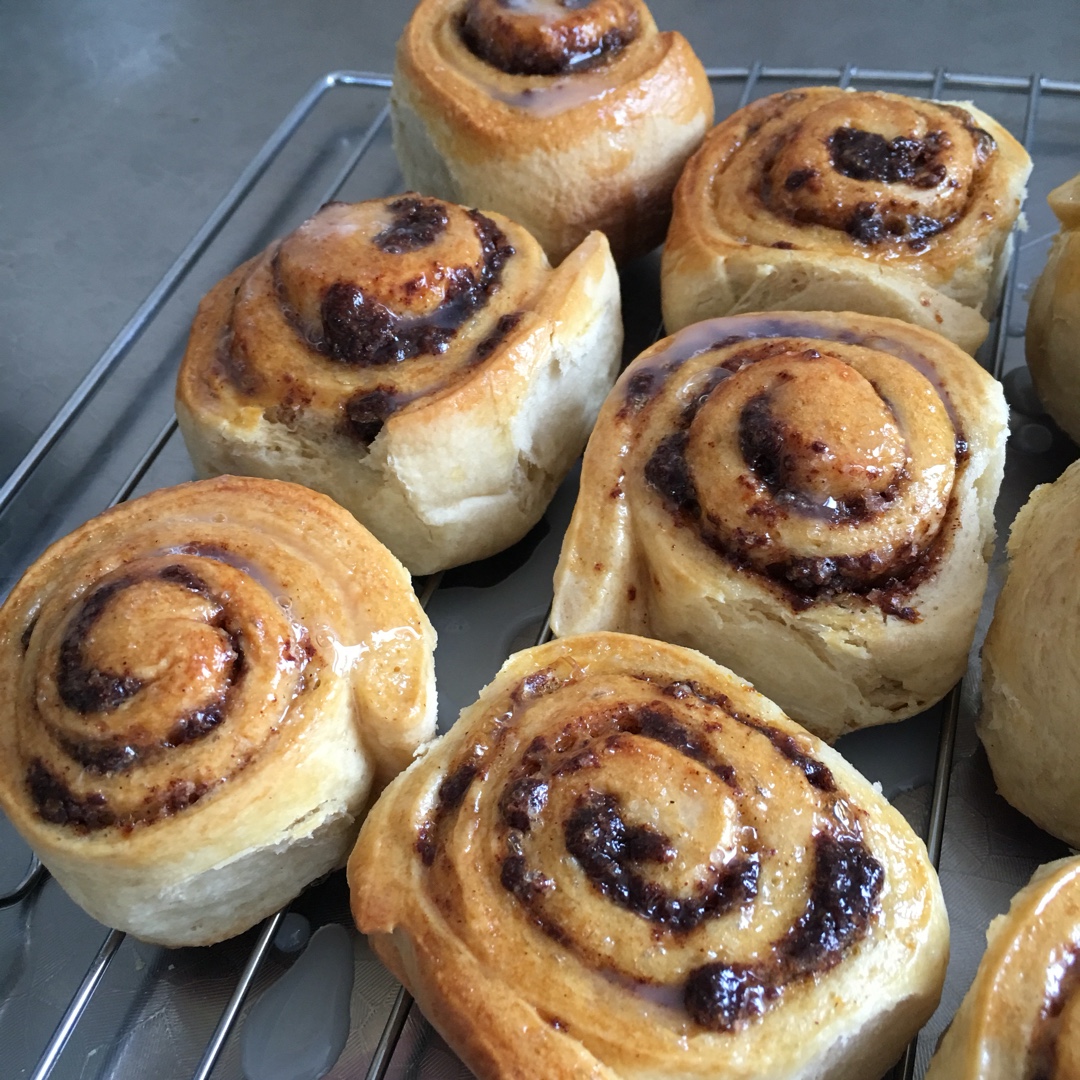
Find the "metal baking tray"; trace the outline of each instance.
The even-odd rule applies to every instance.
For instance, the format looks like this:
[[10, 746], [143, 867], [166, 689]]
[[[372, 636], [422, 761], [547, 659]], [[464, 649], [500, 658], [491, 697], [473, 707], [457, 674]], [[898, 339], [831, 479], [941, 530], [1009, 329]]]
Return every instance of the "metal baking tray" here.
[[[326, 1075], [332, 1078], [465, 1078], [469, 1074], [352, 929], [343, 873], [312, 886], [285, 911], [232, 941], [207, 949], [168, 950], [146, 945], [93, 922], [35, 865], [27, 848], [0, 818], [0, 1076], [110, 1080], [147, 1077], [243, 1078], [242, 1055], [262, 1048], [272, 1029], [251, 1012], [265, 992], [292, 971], [309, 932], [330, 924], [348, 928], [354, 962], [345, 1047]], [[1022, 358], [1027, 291], [1041, 270], [1055, 225], [1044, 195], [1080, 169], [1080, 83], [1029, 77], [860, 69], [770, 68], [757, 64], [709, 71], [721, 117], [760, 95], [813, 83], [849, 85], [952, 100], [973, 100], [1023, 139], [1036, 162], [1027, 204], [1028, 230], [1019, 235], [1000, 317], [978, 358], [1005, 383], [1013, 414], [1006, 478], [998, 508], [999, 544], [968, 675], [940, 706], [901, 724], [846, 736], [838, 748], [882, 788], [925, 838], [939, 867], [952, 922], [952, 959], [940, 1008], [893, 1072], [896, 1080], [922, 1076], [937, 1040], [959, 1003], [983, 951], [985, 928], [1040, 862], [1065, 854], [1062, 847], [999, 799], [972, 725], [978, 706], [978, 650], [1002, 575], [1001, 540], [1033, 485], [1055, 479], [1077, 453], [1035, 402]], [[0, 596], [46, 545], [111, 504], [194, 475], [172, 417], [173, 380], [197, 299], [220, 277], [332, 198], [359, 199], [392, 194], [403, 186], [388, 136], [385, 75], [336, 71], [319, 80], [295, 106], [0, 489]], [[439, 730], [446, 730], [509, 653], [544, 636], [552, 574], [575, 495], [576, 475], [570, 475], [541, 523], [508, 553], [416, 583], [438, 632]], [[660, 333], [658, 259], [654, 253], [622, 271], [628, 360]], [[328, 1037], [324, 1012], [296, 1002], [281, 1011], [273, 1030], [294, 1046], [320, 1047]], [[262, 1071], [250, 1080], [297, 1080], [300, 1067], [279, 1059], [277, 1072]]]

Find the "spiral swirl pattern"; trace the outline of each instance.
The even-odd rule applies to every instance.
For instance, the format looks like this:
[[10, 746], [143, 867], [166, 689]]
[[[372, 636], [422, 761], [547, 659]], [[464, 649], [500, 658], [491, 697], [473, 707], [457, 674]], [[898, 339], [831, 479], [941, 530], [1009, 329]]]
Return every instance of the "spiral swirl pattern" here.
[[1009, 911], [992, 922], [987, 933], [987, 948], [969, 991], [939, 1046], [927, 1072], [926, 1080], [980, 1080], [991, 1077], [1024, 1080], [1069, 1080], [1080, 1071], [1080, 860], [1073, 856], [1038, 868], [1030, 883], [1013, 898]]
[[[364, 809], [372, 783], [386, 783], [433, 732], [432, 633], [399, 564], [346, 513], [324, 497], [292, 485], [231, 477], [161, 491], [108, 512], [53, 546], [22, 578], [0, 613], [4, 692], [0, 699], [1, 797], [5, 811], [65, 887], [97, 917], [155, 939], [162, 936], [152, 921], [141, 925], [131, 894], [143, 888], [174, 893], [223, 860], [237, 860], [251, 846], [278, 844], [273, 855], [285, 865], [289, 834], [312, 844], [322, 822], [341, 818], [330, 850], [320, 851], [324, 873], [347, 851], [349, 825]], [[216, 914], [249, 924], [281, 902], [279, 883], [268, 879], [250, 909]], [[188, 919], [161, 900], [162, 919]], [[325, 774], [292, 779], [291, 769]], [[335, 767], [322, 760], [328, 751], [339, 757]]]
[[931, 102], [893, 94], [812, 87], [769, 96], [742, 109], [712, 131], [681, 180], [665, 257], [665, 322], [671, 331], [704, 317], [762, 308], [819, 308], [895, 316], [942, 332], [964, 347], [975, 348], [986, 331], [979, 321], [996, 303], [1001, 257], [1019, 211], [1030, 163], [1023, 149], [1001, 126], [972, 106]]
[[[633, 362], [611, 395], [590, 442], [578, 504], [556, 576], [554, 625], [560, 634], [600, 628], [646, 632], [700, 648], [755, 680], [797, 719], [825, 738], [875, 720], [808, 704], [783, 683], [759, 613], [767, 607], [778, 640], [801, 640], [812, 650], [830, 647], [823, 627], [847, 625], [850, 636], [892, 623], [920, 634], [937, 615], [936, 582], [957, 545], [974, 471], [985, 469], [980, 409], [988, 399], [1002, 435], [1001, 390], [964, 354], [932, 335], [889, 320], [781, 313], [704, 322], [658, 344]], [[968, 648], [973, 625], [952, 647], [941, 695]], [[976, 525], [965, 559], [981, 559], [983, 520]], [[740, 604], [756, 625], [752, 647], [739, 620]], [[832, 673], [832, 680], [851, 674], [865, 683], [866, 670]], [[910, 712], [929, 704], [924, 689]]]
[[[354, 914], [394, 969], [414, 949], [405, 980], [435, 1021], [455, 1031], [461, 1018], [445, 1019], [451, 982], [467, 985], [483, 969], [480, 1000], [515, 999], [495, 1022], [508, 1030], [527, 1013], [562, 1038], [539, 1039], [546, 1075], [570, 1075], [569, 1065], [601, 1062], [619, 1076], [626, 1061], [675, 1077], [719, 1070], [742, 1054], [772, 1057], [760, 1075], [796, 1075], [866, 1018], [849, 981], [878, 968], [882, 955], [897, 947], [940, 974], [939, 935], [941, 914], [919, 844], [882, 800], [838, 758], [729, 673], [685, 650], [620, 635], [597, 635], [550, 644], [514, 657], [454, 730], [409, 778], [391, 788], [350, 861]], [[455, 1047], [481, 1075], [514, 1075], [514, 1060], [479, 1069], [471, 1036]], [[385, 829], [395, 819], [399, 854], [392, 853]], [[797, 1048], [791, 1035], [810, 1029], [811, 1045]], [[441, 961], [457, 971], [434, 973]]]
[[[429, 572], [499, 550], [533, 525], [584, 437], [583, 423], [609, 385], [618, 351], [617, 285], [603, 238], [594, 235], [559, 271], [552, 271], [535, 239], [505, 218], [411, 194], [362, 204], [328, 204], [298, 229], [225, 279], [202, 303], [178, 379], [177, 408], [182, 430], [200, 473], [238, 472], [290, 480], [320, 489], [348, 508], [416, 572]], [[568, 428], [566, 447], [534, 446], [538, 419], [528, 414], [541, 393], [557, 398], [546, 424], [562, 420]], [[466, 529], [453, 515], [485, 503], [495, 527]], [[471, 470], [476, 440], [493, 445], [488, 472]], [[577, 353], [558, 383], [565, 350]]]
[[712, 94], [703, 67], [682, 35], [660, 31], [641, 0], [420, 0], [399, 43], [391, 102], [395, 147], [408, 187], [451, 200], [496, 209], [528, 228], [557, 263], [593, 229], [603, 230], [619, 263], [654, 248], [662, 240], [671, 212], [671, 195], [681, 169], [714, 117]]
[[604, 61], [634, 40], [638, 30], [638, 6], [631, 0], [516, 0], [512, 4], [500, 0], [470, 0], [463, 17], [461, 30], [463, 39], [470, 50], [482, 60], [510, 75], [553, 75], [582, 70]]

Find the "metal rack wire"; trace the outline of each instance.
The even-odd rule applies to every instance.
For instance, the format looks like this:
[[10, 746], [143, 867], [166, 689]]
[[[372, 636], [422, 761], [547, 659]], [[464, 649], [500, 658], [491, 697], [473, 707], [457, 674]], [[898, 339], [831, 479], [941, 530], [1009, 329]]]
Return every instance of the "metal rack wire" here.
[[[89, 371], [0, 489], [0, 514], [4, 513], [59, 440], [89, 404], [269, 168], [327, 95], [340, 91], [385, 91], [391, 84], [387, 75], [339, 70], [319, 79], [288, 114], [159, 282]], [[1029, 148], [1034, 140], [1040, 104], [1045, 96], [1067, 96], [1080, 100], [1080, 83], [1046, 79], [1036, 74], [1029, 77], [867, 69], [849, 65], [844, 68], [779, 68], [755, 63], [746, 67], [714, 68], [707, 72], [715, 87], [741, 85], [739, 107], [750, 101], [764, 81], [899, 86], [937, 98], [947, 91], [994, 91], [1027, 96], [1022, 140]], [[100, 947], [31, 1074], [33, 1080], [45, 1080], [53, 1070], [124, 940], [124, 934], [111, 930]], [[208, 1080], [236, 1023], [247, 995], [285, 914], [280, 911], [263, 925], [193, 1076], [198, 1080]], [[951, 694], [942, 714], [926, 839], [935, 866], [940, 859], [961, 695], [959, 686]], [[411, 1000], [404, 990], [398, 991], [367, 1069], [367, 1080], [378, 1080], [386, 1074], [408, 1016]], [[1003, 313], [994, 324], [985, 362], [999, 378], [1004, 369], [1009, 314], [1016, 295], [1015, 253], [1004, 291]], [[385, 126], [389, 109], [385, 105], [357, 142], [320, 202], [335, 198]], [[127, 499], [136, 489], [176, 431], [174, 418], [157, 435], [116, 493], [111, 505]], [[0, 907], [26, 899], [43, 875], [35, 860], [19, 885], [0, 900]], [[915, 1051], [912, 1045], [893, 1075], [908, 1080], [915, 1075]], [[426, 605], [440, 584], [436, 577], [425, 582], [421, 599]], [[541, 641], [547, 633], [546, 620], [540, 631]]]

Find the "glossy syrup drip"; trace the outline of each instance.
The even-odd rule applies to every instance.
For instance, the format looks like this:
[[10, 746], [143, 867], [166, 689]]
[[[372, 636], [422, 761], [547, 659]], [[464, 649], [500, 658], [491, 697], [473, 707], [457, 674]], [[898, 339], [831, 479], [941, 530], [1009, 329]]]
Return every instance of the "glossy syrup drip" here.
[[523, 76], [555, 76], [592, 67], [623, 48], [637, 37], [638, 25], [636, 10], [622, 0], [525, 0], [470, 0], [461, 19], [460, 31], [463, 42], [474, 55], [505, 74]]

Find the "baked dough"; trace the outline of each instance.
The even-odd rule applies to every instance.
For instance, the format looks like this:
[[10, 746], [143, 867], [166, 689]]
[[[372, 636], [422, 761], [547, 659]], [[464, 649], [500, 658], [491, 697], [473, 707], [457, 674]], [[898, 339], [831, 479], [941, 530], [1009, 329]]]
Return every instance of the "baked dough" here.
[[364, 827], [348, 867], [354, 917], [378, 954], [415, 997], [424, 1013], [477, 1077], [728, 1078], [747, 1080], [871, 1080], [882, 1075], [936, 1006], [947, 960], [947, 918], [936, 876], [921, 843], [900, 814], [836, 753], [812, 737], [732, 673], [689, 650], [626, 635], [599, 634], [555, 641], [512, 656], [455, 727], [386, 790]]
[[421, 0], [399, 41], [391, 99], [395, 149], [408, 187], [446, 199], [498, 210], [530, 229], [556, 264], [594, 228], [606, 233], [619, 263], [661, 243], [671, 212], [671, 194], [682, 168], [713, 120], [713, 95], [703, 68], [687, 41], [677, 32], [660, 33], [642, 0], [594, 0], [563, 5], [555, 0]]
[[198, 474], [239, 473], [294, 481], [329, 494], [367, 526], [413, 573], [424, 574], [493, 554], [520, 539], [540, 518], [556, 488], [583, 447], [600, 404], [615, 378], [622, 342], [618, 278], [603, 234], [593, 233], [554, 271], [529, 233], [501, 216], [408, 195], [351, 205], [329, 204], [293, 233], [235, 271], [208, 294], [199, 307], [177, 383], [177, 417]]
[[925, 1080], [1073, 1080], [1080, 1075], [1080, 858], [1072, 857], [1039, 867], [1029, 884], [1014, 897], [1008, 913], [995, 918], [987, 931], [987, 947], [971, 987], [931, 1062]]
[[1075, 442], [1080, 443], [1080, 175], [1050, 192], [1049, 203], [1062, 226], [1051, 248], [1047, 264], [1034, 289], [1029, 308], [1025, 342], [1027, 360], [1035, 388], [1048, 413]]
[[50, 547], [24, 575], [0, 610], [0, 806], [63, 888], [96, 919], [146, 940], [172, 946], [208, 944], [239, 933], [290, 901], [305, 885], [345, 862], [371, 794], [407, 765], [417, 748], [435, 734], [434, 633], [399, 562], [347, 513], [326, 497], [295, 485], [256, 479], [224, 477], [158, 491], [108, 511]]
[[794, 718], [828, 742], [856, 728], [898, 720], [923, 710], [944, 696], [964, 671], [986, 582], [995, 502], [1002, 475], [1007, 412], [1001, 387], [974, 360], [936, 334], [898, 321], [854, 314], [779, 312], [706, 320], [654, 345], [629, 365], [604, 405], [585, 454], [579, 497], [556, 571], [552, 626], [558, 636], [607, 629], [646, 634], [699, 649], [749, 679]]
[[1008, 545], [1008, 571], [982, 651], [982, 705], [978, 729], [1002, 796], [1042, 828], [1075, 847], [1080, 847], [1080, 746], [1077, 739], [1077, 713], [1080, 706], [1080, 669], [1077, 662], [1077, 646], [1080, 641], [1080, 463], [1073, 463], [1055, 483], [1037, 487], [1012, 524]]
[[857, 311], [900, 319], [937, 331], [971, 353], [980, 345], [995, 307], [1031, 163], [1023, 148], [1002, 126], [973, 105], [926, 101], [887, 93], [811, 87], [765, 97], [741, 109], [711, 131], [679, 180], [662, 266], [663, 312], [668, 333], [708, 317], [774, 309]]

